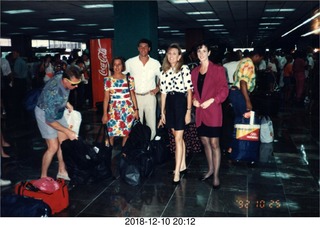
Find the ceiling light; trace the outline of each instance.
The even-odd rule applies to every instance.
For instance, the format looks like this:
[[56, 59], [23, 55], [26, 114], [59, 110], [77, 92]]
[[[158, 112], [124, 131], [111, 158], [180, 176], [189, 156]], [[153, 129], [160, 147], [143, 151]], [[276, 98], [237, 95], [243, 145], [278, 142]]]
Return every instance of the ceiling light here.
[[213, 24], [209, 25], [202, 25], [205, 27], [222, 27], [225, 25], [221, 24]]
[[266, 20], [270, 19], [271, 20], [275, 20], [279, 19], [280, 20], [285, 19], [285, 17], [281, 17], [277, 16], [278, 17], [263, 17], [260, 19]]
[[167, 29], [171, 27], [168, 26], [158, 26], [158, 29]]
[[183, 33], [174, 33], [171, 35], [177, 35], [180, 36], [185, 34]]
[[52, 19], [48, 19], [48, 20], [53, 22], [68, 21], [72, 21], [76, 19], [70, 18], [54, 18]]
[[25, 30], [31, 30], [38, 29], [38, 27], [20, 27], [20, 29]]
[[47, 31], [50, 33], [63, 33], [68, 31], [65, 30], [58, 30], [54, 31]]
[[320, 33], [320, 28], [319, 28], [317, 29], [316, 29], [310, 32], [306, 33], [300, 36], [303, 37], [308, 36], [314, 34]]
[[106, 28], [102, 29], [99, 30], [103, 31], [113, 31], [115, 29], [113, 28]]
[[193, 3], [202, 3], [206, 1], [207, 0], [170, 0], [171, 3], [176, 4]]
[[3, 11], [3, 13], [12, 14], [16, 14], [31, 13], [36, 11], [28, 9], [27, 9], [24, 9], [20, 10], [13, 10]]
[[178, 30], [166, 30], [162, 32], [168, 33], [181, 32]]
[[191, 15], [200, 15], [209, 14], [213, 14], [213, 12], [211, 11], [197, 11], [195, 12], [186, 12], [186, 14]]
[[202, 22], [206, 22], [219, 21], [219, 19], [198, 19], [195, 21]]
[[114, 6], [111, 4], [93, 4], [89, 5], [83, 5], [82, 7], [87, 9], [98, 8], [111, 8]]
[[280, 23], [259, 23], [259, 25], [280, 25]]
[[286, 8], [280, 9], [276, 8], [274, 9], [266, 9], [265, 12], [291, 12], [296, 10], [292, 8]]
[[82, 36], [87, 34], [81, 33], [76, 33], [72, 35], [77, 36]]
[[79, 24], [79, 26], [85, 27], [89, 27], [96, 26], [99, 24]]
[[313, 16], [302, 23], [289, 31], [281, 36], [282, 37], [286, 36], [287, 35], [293, 31], [297, 29], [305, 24], [309, 22], [315, 18], [319, 16], [320, 16], [320, 12], [319, 12]]

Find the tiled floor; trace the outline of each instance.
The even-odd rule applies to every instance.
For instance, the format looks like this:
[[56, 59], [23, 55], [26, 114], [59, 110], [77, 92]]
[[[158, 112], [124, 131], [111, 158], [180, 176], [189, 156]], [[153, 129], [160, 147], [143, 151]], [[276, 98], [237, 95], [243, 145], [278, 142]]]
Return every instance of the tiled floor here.
[[[259, 163], [253, 168], [248, 166], [244, 163], [234, 163], [230, 162], [227, 154], [223, 154], [220, 173], [221, 185], [221, 190], [213, 190], [209, 182], [202, 182], [197, 179], [206, 169], [206, 162], [204, 153], [189, 154], [187, 159], [189, 172], [183, 176], [181, 184], [177, 186], [171, 185], [172, 177], [168, 172], [173, 169], [174, 161], [173, 159], [162, 165], [156, 166], [154, 174], [139, 186], [129, 186], [120, 179], [118, 173], [118, 149], [114, 149], [114, 156], [112, 162], [112, 167], [115, 179], [107, 179], [98, 183], [70, 188], [70, 207], [55, 216], [60, 217], [217, 217], [319, 217], [319, 119], [318, 112], [310, 115], [304, 108], [288, 108], [281, 110], [277, 116], [272, 117], [275, 131], [276, 142], [273, 143], [273, 154], [267, 162]], [[41, 160], [45, 145], [39, 134], [35, 121], [30, 118], [21, 120], [8, 117], [2, 120], [2, 125], [9, 140], [14, 147], [13, 158], [8, 160], [2, 159], [2, 177], [13, 181], [13, 185], [5, 187], [1, 187], [1, 194], [13, 193], [13, 186], [17, 182], [28, 179], [35, 179], [39, 177], [40, 173]], [[82, 111], [83, 122], [80, 134], [90, 143], [94, 140], [98, 130], [101, 117], [93, 110]], [[50, 176], [54, 177], [57, 173], [57, 164], [56, 159], [50, 167]], [[303, 144], [304, 150], [300, 149]]]

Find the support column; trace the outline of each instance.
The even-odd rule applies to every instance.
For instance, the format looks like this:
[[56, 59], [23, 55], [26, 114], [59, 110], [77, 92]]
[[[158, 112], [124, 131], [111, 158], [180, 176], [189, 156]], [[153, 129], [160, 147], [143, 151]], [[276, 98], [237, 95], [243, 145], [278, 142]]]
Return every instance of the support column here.
[[138, 55], [137, 45], [138, 41], [142, 38], [146, 38], [152, 41], [152, 49], [150, 53], [151, 57], [158, 59], [158, 55], [157, 51], [158, 47], [158, 8], [157, 1], [114, 1], [114, 35], [113, 50], [114, 56], [122, 56], [127, 59], [134, 56]]
[[185, 33], [186, 34], [185, 36], [186, 50], [188, 51], [192, 49], [196, 43], [204, 39], [204, 33], [203, 29], [187, 29]]
[[12, 50], [16, 50], [19, 51], [21, 57], [30, 58], [32, 57], [32, 41], [30, 37], [25, 35], [15, 35], [11, 37], [11, 42]]

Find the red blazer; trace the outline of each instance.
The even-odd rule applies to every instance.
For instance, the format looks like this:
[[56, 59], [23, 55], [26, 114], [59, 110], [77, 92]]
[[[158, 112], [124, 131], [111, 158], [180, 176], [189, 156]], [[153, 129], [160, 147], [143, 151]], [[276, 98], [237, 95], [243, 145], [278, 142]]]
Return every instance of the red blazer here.
[[209, 64], [204, 83], [202, 90], [202, 95], [200, 99], [200, 97], [197, 85], [199, 74], [200, 66], [193, 69], [191, 73], [191, 77], [194, 89], [194, 94], [193, 98], [194, 98], [200, 102], [200, 104], [209, 99], [214, 97], [214, 102], [206, 109], [196, 108], [195, 121], [196, 119], [196, 126], [199, 127], [203, 121], [206, 126], [215, 127], [222, 127], [222, 108], [221, 104], [225, 101], [228, 96], [229, 90], [227, 82], [226, 75], [224, 67], [220, 66], [209, 61]]

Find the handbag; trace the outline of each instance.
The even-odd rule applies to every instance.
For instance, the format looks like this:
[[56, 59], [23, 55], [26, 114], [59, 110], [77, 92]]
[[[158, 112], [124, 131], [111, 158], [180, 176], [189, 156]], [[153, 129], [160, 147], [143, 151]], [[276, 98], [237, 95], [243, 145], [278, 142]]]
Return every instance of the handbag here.
[[273, 125], [272, 121], [269, 116], [264, 116], [261, 118], [260, 133], [260, 139], [261, 143], [269, 143], [273, 142], [274, 138], [274, 134]]
[[68, 109], [65, 109], [64, 114], [65, 119], [67, 120], [68, 126], [70, 129], [79, 135], [80, 128], [82, 120], [81, 112], [74, 110], [70, 112], [69, 111]]
[[69, 206], [69, 195], [67, 186], [64, 180], [65, 179], [57, 179], [56, 181], [59, 185], [58, 189], [51, 193], [45, 192], [34, 186], [34, 184], [33, 183], [37, 180], [24, 181], [17, 184], [16, 184], [14, 189], [15, 193], [15, 194], [42, 200], [47, 204], [49, 205], [51, 209], [51, 213], [54, 214], [60, 212]]

